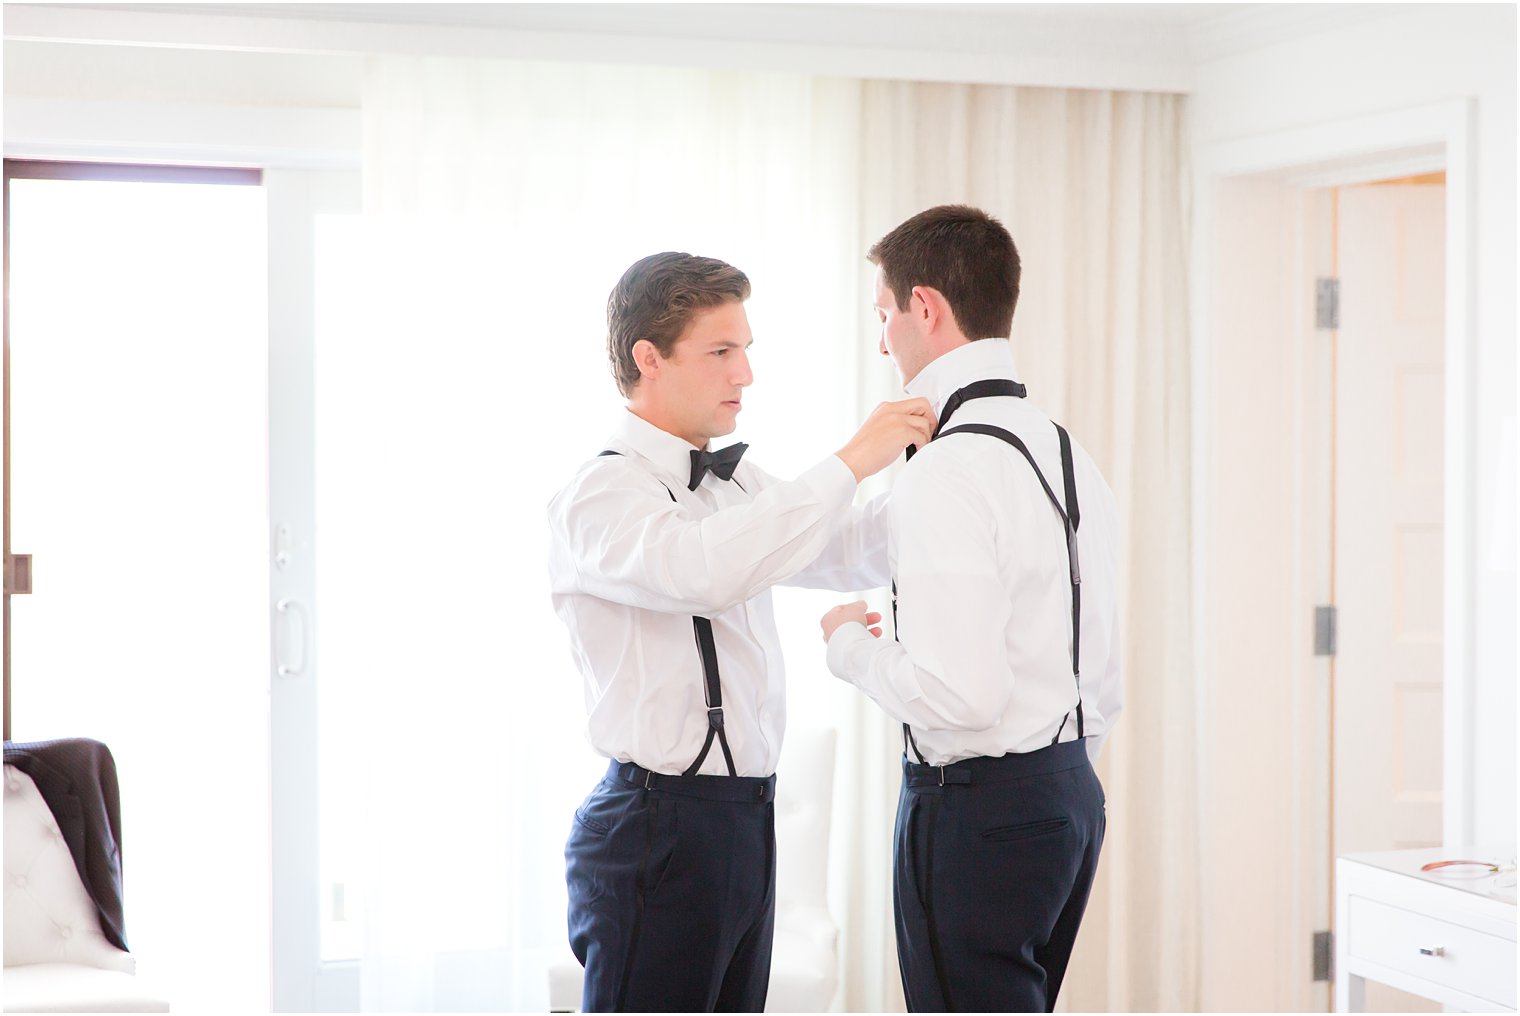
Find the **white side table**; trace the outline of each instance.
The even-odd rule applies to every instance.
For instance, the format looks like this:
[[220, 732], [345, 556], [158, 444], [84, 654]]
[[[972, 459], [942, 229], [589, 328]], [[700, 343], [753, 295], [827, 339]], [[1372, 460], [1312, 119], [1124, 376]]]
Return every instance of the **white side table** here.
[[1482, 852], [1455, 852], [1442, 848], [1347, 855], [1336, 860], [1336, 900], [1335, 1011], [1364, 1012], [1365, 980], [1371, 979], [1454, 1008], [1471, 1011], [1514, 1011], [1516, 1004], [1516, 897], [1512, 876], [1424, 872], [1419, 869], [1429, 861], [1463, 858], [1507, 864], [1514, 856], [1513, 846]]

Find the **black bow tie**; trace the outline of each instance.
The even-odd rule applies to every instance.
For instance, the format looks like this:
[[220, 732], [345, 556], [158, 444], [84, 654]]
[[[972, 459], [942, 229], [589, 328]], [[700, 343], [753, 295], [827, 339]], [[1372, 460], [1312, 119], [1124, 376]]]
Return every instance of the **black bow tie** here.
[[694, 491], [700, 484], [706, 473], [710, 471], [718, 478], [726, 481], [731, 479], [738, 464], [748, 445], [741, 442], [726, 447], [715, 453], [692, 449], [691, 454], [691, 476], [688, 489]]

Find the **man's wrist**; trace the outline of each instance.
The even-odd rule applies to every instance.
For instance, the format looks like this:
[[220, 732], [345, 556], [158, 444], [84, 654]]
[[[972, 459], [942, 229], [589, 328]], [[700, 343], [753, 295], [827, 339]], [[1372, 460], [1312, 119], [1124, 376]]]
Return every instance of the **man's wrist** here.
[[874, 638], [860, 621], [851, 620], [841, 624], [831, 633], [827, 641], [826, 662], [830, 670], [836, 677], [846, 680], [851, 680], [850, 658], [853, 647], [862, 640], [870, 640]]
[[817, 495], [820, 501], [834, 508], [848, 507], [853, 501], [859, 485], [852, 470], [836, 455], [829, 455], [799, 475], [798, 480]]
[[856, 484], [862, 482], [865, 476], [863, 469], [856, 463], [847, 446], [834, 453], [833, 457], [839, 460], [850, 472]]

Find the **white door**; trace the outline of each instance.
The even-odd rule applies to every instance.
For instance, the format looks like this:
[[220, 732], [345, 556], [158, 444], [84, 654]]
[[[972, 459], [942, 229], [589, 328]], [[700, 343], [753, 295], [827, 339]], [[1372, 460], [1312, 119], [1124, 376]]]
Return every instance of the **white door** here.
[[285, 168], [264, 171], [269, 220], [270, 511], [272, 564], [270, 585], [275, 663], [270, 699], [272, 811], [273, 1009], [282, 1012], [341, 1011], [357, 1008], [357, 972], [352, 963], [329, 962], [322, 944], [351, 927], [338, 888], [322, 881], [319, 857], [322, 830], [331, 824], [318, 789], [324, 770], [319, 752], [321, 675], [317, 660], [319, 613], [315, 599], [317, 540], [315, 523], [314, 356], [316, 231], [320, 216], [357, 212], [361, 193], [358, 171]]
[[1444, 185], [1366, 185], [1340, 191], [1339, 246], [1341, 305], [1336, 392], [1335, 550], [1334, 583], [1340, 623], [1334, 668], [1334, 854], [1439, 845], [1442, 835], [1442, 576]]

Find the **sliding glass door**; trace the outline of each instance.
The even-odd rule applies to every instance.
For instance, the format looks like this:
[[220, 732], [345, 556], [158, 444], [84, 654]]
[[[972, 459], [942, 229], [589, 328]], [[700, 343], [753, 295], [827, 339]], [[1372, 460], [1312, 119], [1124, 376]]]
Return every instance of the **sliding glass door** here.
[[31, 592], [9, 600], [8, 736], [19, 741], [88, 736], [110, 746], [121, 783], [126, 930], [142, 976], [157, 979], [176, 1010], [251, 1011], [269, 1006], [270, 789], [269, 418], [265, 200], [257, 172], [7, 162], [8, 552], [32, 555]]

